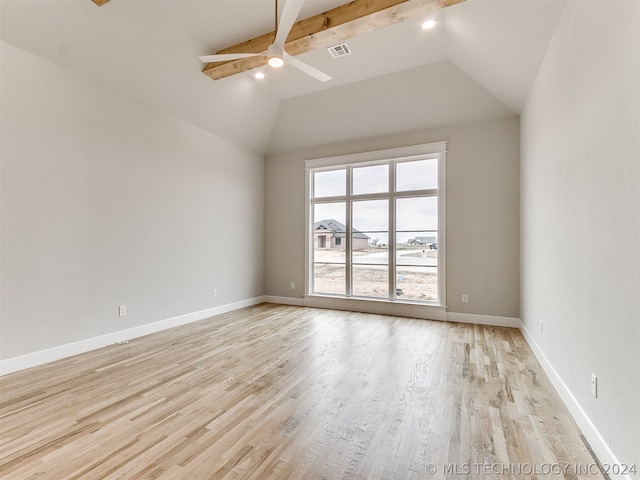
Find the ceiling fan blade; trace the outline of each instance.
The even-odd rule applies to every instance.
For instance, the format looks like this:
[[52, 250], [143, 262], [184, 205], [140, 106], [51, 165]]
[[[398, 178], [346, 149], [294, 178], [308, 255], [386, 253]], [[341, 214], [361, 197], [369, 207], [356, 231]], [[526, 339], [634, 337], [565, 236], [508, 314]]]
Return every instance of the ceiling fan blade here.
[[332, 79], [332, 77], [304, 62], [289, 54], [285, 53], [284, 58], [286, 64], [290, 65], [298, 69], [320, 81], [325, 82]]
[[261, 55], [262, 54], [248, 53], [232, 53], [230, 54], [218, 54], [203, 56], [198, 57], [201, 61], [206, 63], [221, 62], [229, 61]]
[[304, 0], [287, 0], [284, 6], [279, 22], [274, 45], [278, 46], [280, 50], [284, 50], [284, 45], [291, 29], [296, 21], [302, 6]]

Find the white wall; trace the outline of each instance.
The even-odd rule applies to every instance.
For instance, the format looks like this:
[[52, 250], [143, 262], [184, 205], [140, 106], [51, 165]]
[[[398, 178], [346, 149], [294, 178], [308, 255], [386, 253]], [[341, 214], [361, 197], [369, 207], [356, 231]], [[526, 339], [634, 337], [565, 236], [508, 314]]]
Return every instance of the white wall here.
[[[591, 444], [603, 463], [614, 459], [627, 464], [640, 463], [640, 1], [627, 2], [571, 2], [567, 6], [521, 117], [521, 262], [521, 316], [527, 331], [558, 378], [556, 382]], [[597, 400], [590, 393], [590, 373], [598, 375], [599, 389]]]
[[[447, 303], [450, 312], [506, 317], [519, 317], [519, 187], [519, 120], [513, 117], [478, 123], [360, 139], [297, 150], [289, 153], [269, 156], [266, 161], [265, 222], [266, 247], [265, 264], [265, 286], [267, 295], [300, 298], [304, 292], [304, 204], [304, 159], [384, 149], [447, 140], [447, 249]], [[353, 122], [366, 121], [366, 111], [359, 115], [353, 111], [349, 113]], [[469, 304], [461, 304], [462, 293], [469, 294]], [[295, 282], [296, 290], [290, 290], [290, 282]], [[314, 111], [321, 109], [321, 105], [315, 105]]]
[[[1, 357], [5, 359], [261, 295], [263, 290], [263, 157], [174, 118], [167, 117], [83, 79], [73, 73], [2, 42], [2, 156], [1, 201], [2, 254]], [[127, 317], [118, 318], [117, 306], [127, 305]], [[217, 288], [218, 298], [212, 298], [212, 289]]]

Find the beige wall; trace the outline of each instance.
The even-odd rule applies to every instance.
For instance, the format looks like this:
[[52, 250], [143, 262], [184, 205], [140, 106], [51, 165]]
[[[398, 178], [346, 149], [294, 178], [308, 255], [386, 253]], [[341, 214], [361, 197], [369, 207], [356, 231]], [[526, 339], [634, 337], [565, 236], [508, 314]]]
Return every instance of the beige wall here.
[[[587, 438], [604, 464], [615, 461], [640, 465], [640, 2], [569, 2], [539, 73], [522, 116], [522, 213], [522, 320], [559, 379], [558, 384], [567, 391], [566, 397]], [[595, 373], [599, 381], [598, 399], [591, 395], [591, 373]]]
[[[519, 122], [517, 116], [500, 120], [333, 144], [267, 157], [265, 169], [265, 293], [269, 295], [301, 298], [304, 292], [304, 240], [305, 236], [304, 213], [304, 159], [391, 148], [447, 140], [447, 146], [447, 302], [452, 312], [511, 317], [519, 315], [519, 223], [518, 219], [519, 201]], [[469, 304], [461, 304], [462, 293], [469, 294]], [[296, 290], [289, 289], [292, 282], [296, 284]], [[283, 244], [282, 238], [291, 240]]]

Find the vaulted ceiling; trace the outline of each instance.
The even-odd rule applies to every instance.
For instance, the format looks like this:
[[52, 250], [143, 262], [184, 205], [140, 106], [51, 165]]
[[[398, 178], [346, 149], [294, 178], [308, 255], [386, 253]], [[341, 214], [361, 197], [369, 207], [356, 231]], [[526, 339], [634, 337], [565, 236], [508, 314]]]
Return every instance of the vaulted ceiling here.
[[[274, 30], [274, 0], [112, 0], [99, 7], [88, 0], [0, 0], [1, 39], [32, 53], [74, 71], [91, 81], [259, 152], [276, 152], [304, 146], [302, 129], [310, 126], [295, 121], [298, 115], [312, 116], [317, 120], [348, 114], [347, 108], [358, 109], [358, 103], [376, 101], [393, 111], [399, 120], [417, 103], [429, 109], [430, 122], [422, 122], [419, 127], [434, 127], [439, 122], [459, 122], [517, 114], [523, 106], [565, 3], [559, 0], [467, 0], [433, 13], [439, 24], [432, 30], [420, 30], [421, 16], [374, 31], [363, 33], [347, 40], [353, 54], [335, 59], [323, 48], [301, 54], [299, 58], [334, 77], [324, 84], [290, 67], [265, 71], [267, 77], [257, 81], [251, 71], [214, 81], [202, 73], [204, 65], [197, 58]], [[342, 0], [306, 0], [299, 18], [304, 19], [348, 3]], [[335, 141], [337, 137], [325, 134], [322, 141]], [[411, 128], [411, 124], [400, 124], [397, 128]], [[354, 134], [365, 135], [356, 128]], [[460, 94], [451, 93], [454, 86]]]

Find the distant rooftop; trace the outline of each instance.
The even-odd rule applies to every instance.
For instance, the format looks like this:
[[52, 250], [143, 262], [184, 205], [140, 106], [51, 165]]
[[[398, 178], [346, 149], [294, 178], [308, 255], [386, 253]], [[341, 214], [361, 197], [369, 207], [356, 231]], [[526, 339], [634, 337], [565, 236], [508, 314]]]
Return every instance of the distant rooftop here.
[[[334, 219], [326, 219], [314, 223], [314, 230], [322, 229], [330, 231], [334, 233], [334, 237], [338, 238], [342, 238], [346, 237], [346, 226], [340, 222]], [[354, 229], [353, 232], [353, 238], [369, 239], [370, 237]]]

